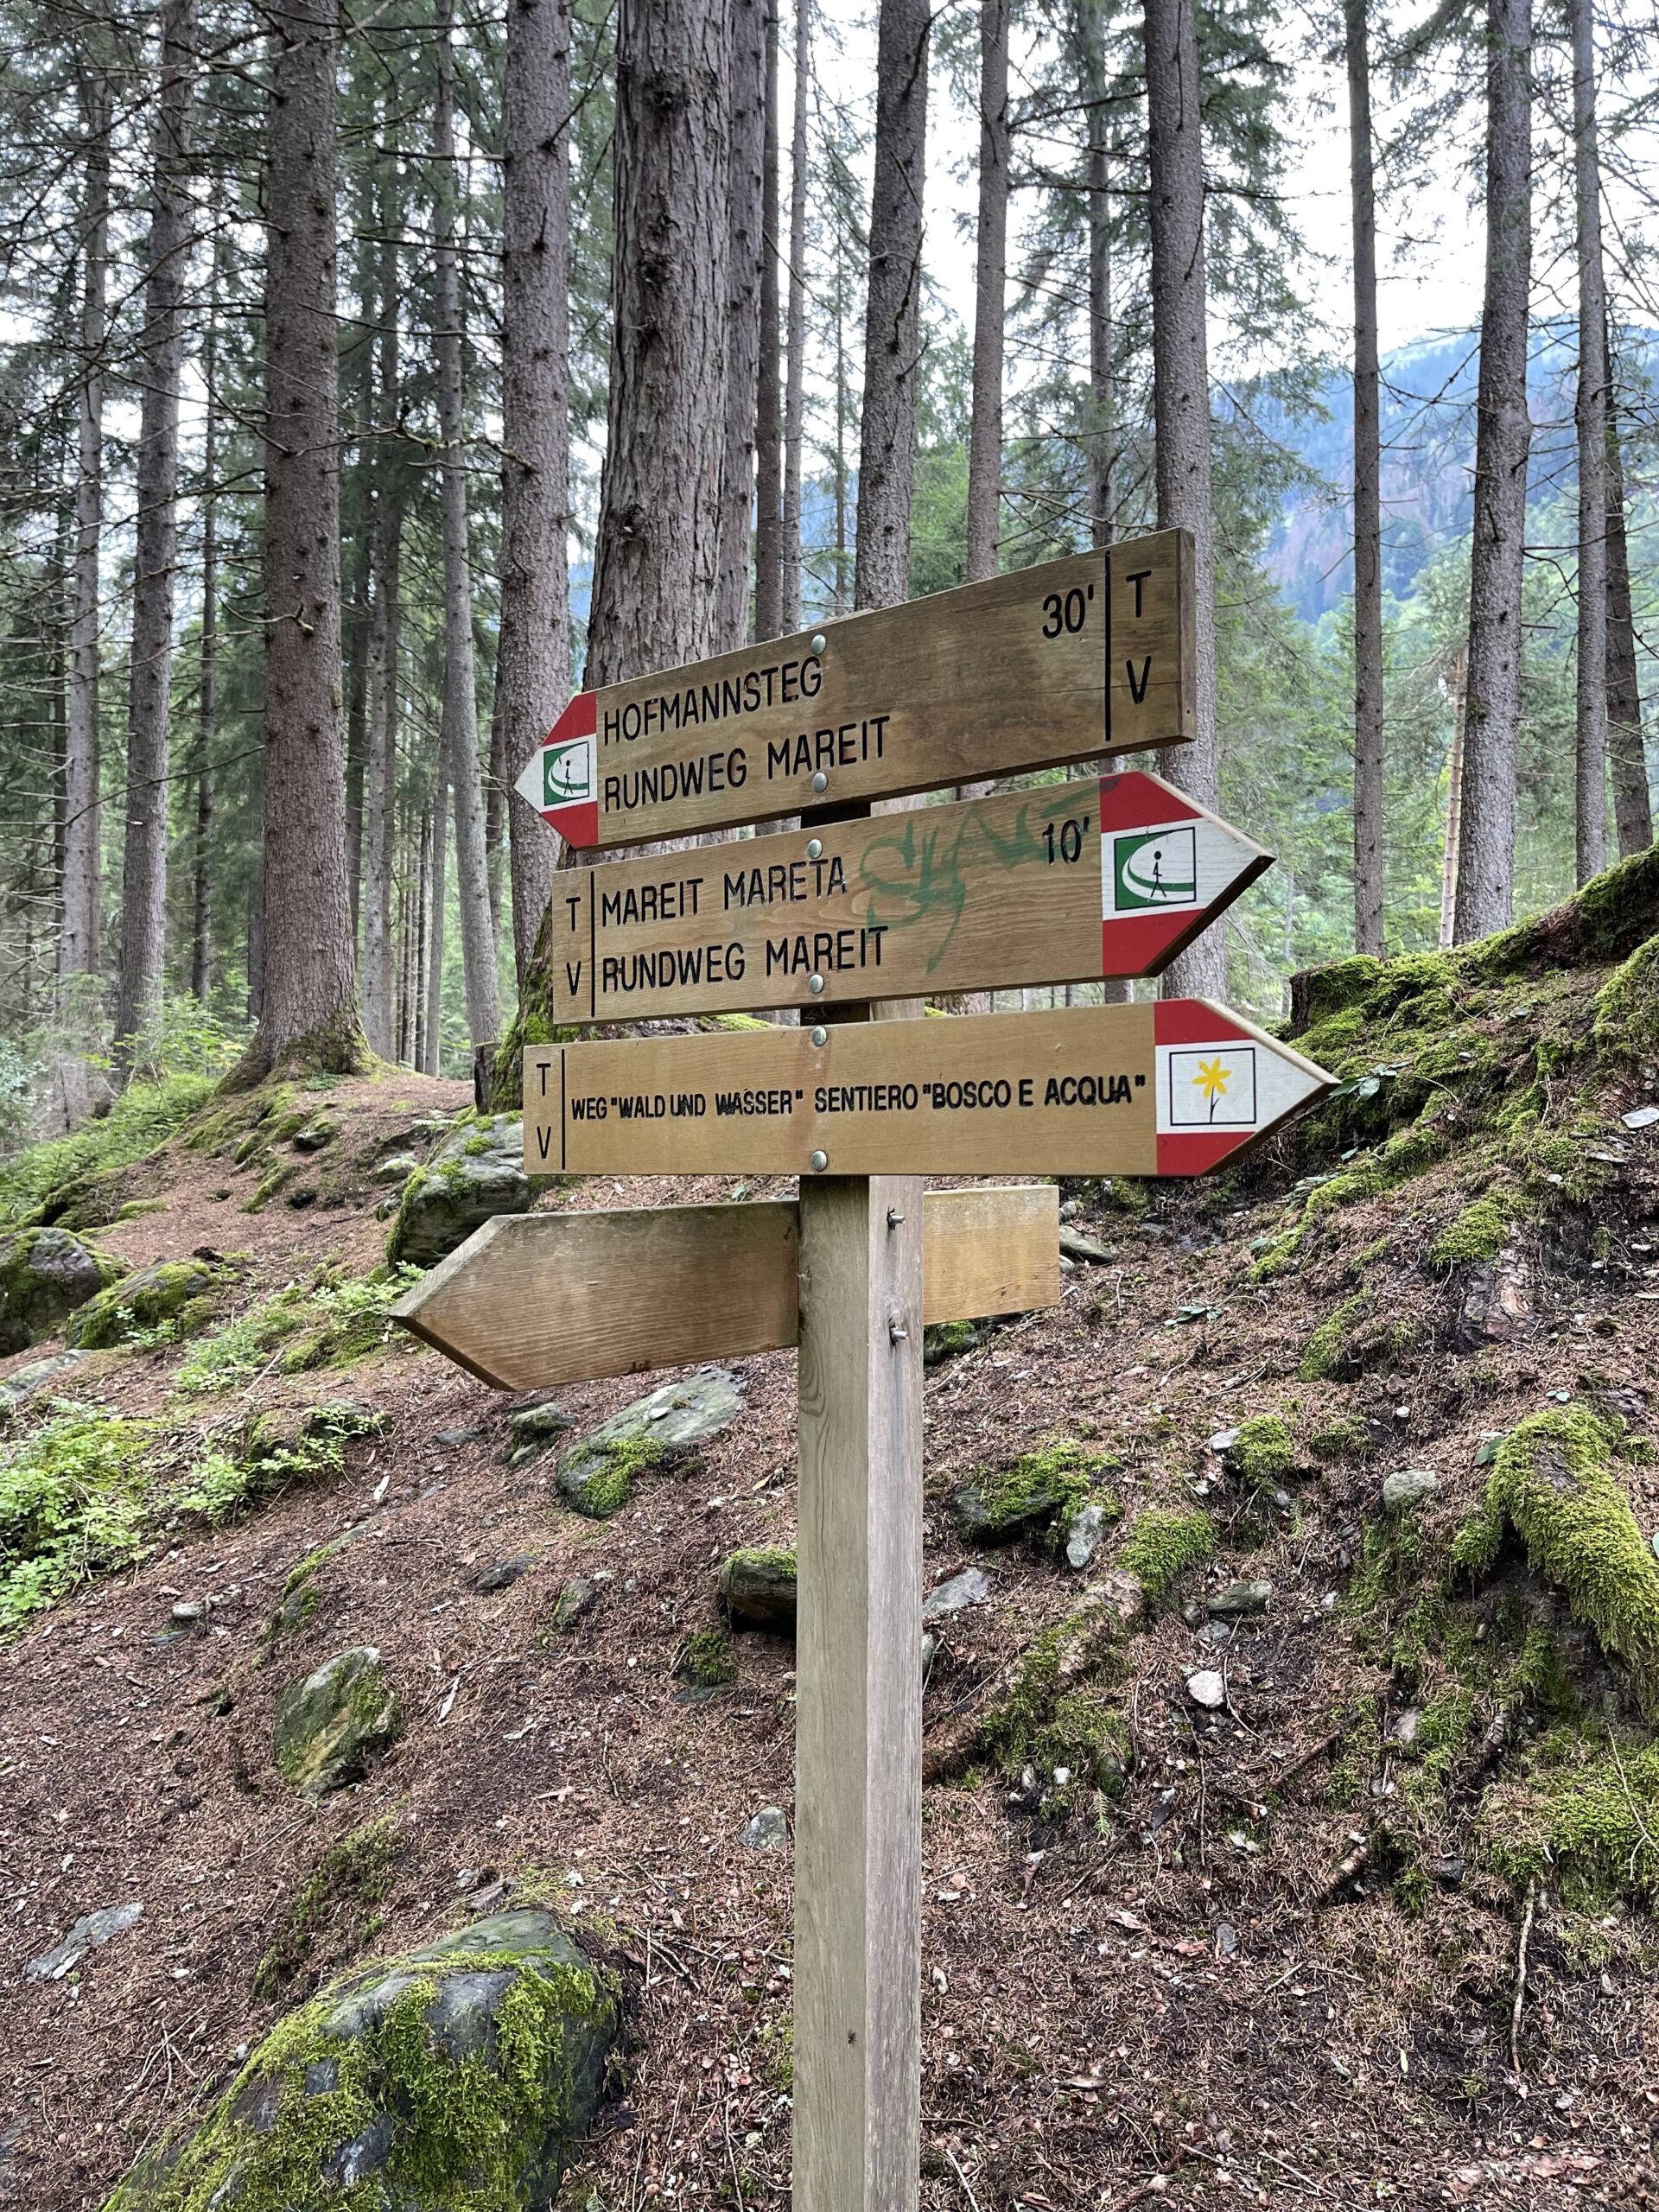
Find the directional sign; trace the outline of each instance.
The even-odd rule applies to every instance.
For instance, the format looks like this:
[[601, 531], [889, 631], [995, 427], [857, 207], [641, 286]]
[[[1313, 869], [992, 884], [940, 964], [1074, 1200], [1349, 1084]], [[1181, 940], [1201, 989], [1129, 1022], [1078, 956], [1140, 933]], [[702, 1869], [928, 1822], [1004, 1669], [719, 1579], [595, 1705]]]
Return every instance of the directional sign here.
[[555, 1020], [563, 1024], [941, 993], [1157, 973], [1271, 863], [1271, 855], [1157, 777], [1137, 772], [830, 825], [817, 831], [699, 847], [561, 874], [554, 887], [550, 918]]
[[[514, 1391], [750, 1354], [796, 1344], [799, 1321], [799, 1206], [791, 1199], [732, 1204], [493, 1217], [420, 1281], [392, 1310], [393, 1319], [492, 1386]], [[1058, 1192], [1052, 1184], [927, 1192], [924, 1200], [923, 1325], [1052, 1306], [1058, 1299]]]
[[809, 808], [914, 792], [1114, 753], [1182, 742], [1193, 734], [1192, 547], [1187, 533], [1171, 531], [845, 620], [671, 671], [576, 695], [515, 786], [569, 843], [582, 848], [639, 844], [798, 813]]
[[524, 1161], [530, 1172], [633, 1173], [741, 1173], [842, 1175], [1010, 1173], [1176, 1176], [1202, 1173], [1251, 1147], [1333, 1080], [1301, 1055], [1208, 1001], [1172, 1000], [1141, 1005], [529, 1047], [524, 1053]]

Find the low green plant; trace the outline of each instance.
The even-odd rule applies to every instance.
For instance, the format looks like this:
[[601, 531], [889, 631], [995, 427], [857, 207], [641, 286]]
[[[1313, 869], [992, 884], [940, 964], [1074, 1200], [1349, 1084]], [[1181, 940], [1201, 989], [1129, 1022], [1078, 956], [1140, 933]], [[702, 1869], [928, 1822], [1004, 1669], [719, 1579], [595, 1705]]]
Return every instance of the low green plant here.
[[251, 1993], [260, 2003], [279, 1999], [311, 1961], [322, 1931], [330, 1922], [346, 1922], [332, 1949], [331, 1964], [337, 1965], [368, 1947], [380, 1929], [383, 1916], [377, 1909], [391, 1892], [392, 1870], [403, 1847], [395, 1817], [385, 1815], [328, 1845], [291, 1899], [255, 1973]]
[[31, 1616], [95, 1574], [134, 1566], [149, 1554], [153, 1482], [149, 1465], [156, 1437], [148, 1423], [110, 1418], [96, 1409], [78, 1408], [60, 1412], [20, 1442], [0, 1450], [0, 1637], [15, 1632]]
[[1117, 1565], [1138, 1578], [1149, 1600], [1163, 1597], [1183, 1573], [1211, 1559], [1216, 1548], [1215, 1531], [1208, 1514], [1200, 1510], [1149, 1508], [1140, 1513], [1128, 1532], [1118, 1555]]

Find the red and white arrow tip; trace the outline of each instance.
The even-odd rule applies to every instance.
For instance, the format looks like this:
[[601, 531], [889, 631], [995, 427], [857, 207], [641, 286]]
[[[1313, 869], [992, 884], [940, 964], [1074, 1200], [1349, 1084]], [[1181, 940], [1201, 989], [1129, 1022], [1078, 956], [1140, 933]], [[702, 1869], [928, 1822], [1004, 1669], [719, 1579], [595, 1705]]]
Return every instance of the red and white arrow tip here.
[[1334, 1078], [1310, 1060], [1207, 1000], [1171, 999], [1154, 1005], [1158, 1173], [1161, 1177], [1201, 1173], [1261, 1141], [1293, 1115], [1334, 1087]]
[[1154, 774], [1135, 771], [1102, 778], [1099, 789], [1103, 912], [1103, 976], [1155, 976], [1273, 862], [1271, 856], [1248, 837]]
[[596, 753], [597, 715], [595, 692], [584, 690], [573, 697], [514, 785], [515, 790], [569, 844], [582, 849], [597, 842], [599, 802]]

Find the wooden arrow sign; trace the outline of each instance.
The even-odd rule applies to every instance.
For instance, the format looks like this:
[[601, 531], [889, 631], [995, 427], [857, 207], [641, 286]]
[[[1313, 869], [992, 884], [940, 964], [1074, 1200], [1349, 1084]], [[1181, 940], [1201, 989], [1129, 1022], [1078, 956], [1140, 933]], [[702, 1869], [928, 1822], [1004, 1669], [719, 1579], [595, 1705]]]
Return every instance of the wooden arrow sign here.
[[[799, 1315], [798, 1205], [785, 1201], [494, 1217], [429, 1273], [391, 1311], [395, 1320], [487, 1383], [511, 1391], [746, 1355], [795, 1344]], [[1058, 1299], [1058, 1192], [1052, 1184], [927, 1192], [924, 1203], [924, 1325], [1052, 1306]]]
[[816, 831], [700, 847], [563, 874], [553, 887], [551, 922], [554, 1020], [562, 1025], [867, 999], [877, 993], [897, 997], [1157, 973], [1269, 865], [1271, 855], [1156, 776], [1135, 772], [828, 825]]
[[639, 844], [786, 816], [810, 808], [912, 792], [1189, 739], [1194, 728], [1191, 538], [1173, 530], [1113, 548], [1050, 563], [574, 698], [515, 786], [569, 843], [588, 849]]
[[1241, 1154], [1332, 1085], [1325, 1071], [1225, 1009], [1203, 1000], [1167, 1000], [1151, 1004], [526, 1047], [524, 1065], [525, 1167], [531, 1173], [846, 1174], [1113, 1173], [1145, 1177], [1199, 1174]]

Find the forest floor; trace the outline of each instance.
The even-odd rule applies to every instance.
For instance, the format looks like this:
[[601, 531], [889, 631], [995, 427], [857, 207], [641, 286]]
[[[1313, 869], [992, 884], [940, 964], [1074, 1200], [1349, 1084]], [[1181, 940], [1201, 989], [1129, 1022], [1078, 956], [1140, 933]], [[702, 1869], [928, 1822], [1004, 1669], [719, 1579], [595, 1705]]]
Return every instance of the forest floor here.
[[[1627, 1130], [1620, 1115], [1658, 1096], [1650, 1067], [1597, 1073], [1602, 1167], [1580, 1192], [1533, 1148], [1497, 1253], [1435, 1258], [1498, 1168], [1473, 1106], [1410, 1180], [1353, 1172], [1386, 1152], [1387, 1125], [1287, 1142], [1214, 1190], [1065, 1186], [1071, 1222], [1108, 1255], [1066, 1272], [1059, 1306], [995, 1326], [926, 1378], [926, 1587], [975, 1563], [993, 1578], [989, 1599], [944, 1621], [927, 1693], [928, 1744], [946, 1772], [925, 1792], [924, 2201], [928, 2212], [1243, 2202], [1275, 2207], [1657, 2205], [1659, 1949], [1647, 1908], [1659, 1883], [1636, 1641], [1617, 1669], [1586, 1626], [1583, 1591], [1532, 1569], [1511, 1532], [1456, 1587], [1440, 1563], [1484, 1510], [1495, 1435], [1583, 1410], [1622, 1440], [1611, 1459], [1643, 1544], [1659, 1522], [1652, 1452], [1659, 1129]], [[578, 2205], [782, 2206], [789, 2176], [791, 1855], [739, 1842], [759, 1808], [792, 1806], [793, 1645], [763, 1633], [734, 1636], [735, 1683], [709, 1696], [676, 1672], [686, 1636], [717, 1626], [716, 1567], [734, 1548], [793, 1542], [793, 1357], [736, 1362], [746, 1410], [686, 1470], [645, 1476], [608, 1522], [566, 1511], [550, 1482], [556, 1452], [507, 1466], [509, 1399], [401, 1338], [336, 1373], [258, 1372], [214, 1395], [181, 1390], [188, 1343], [95, 1353], [62, 1387], [193, 1445], [206, 1427], [342, 1396], [385, 1416], [327, 1474], [217, 1527], [181, 1520], [133, 1570], [83, 1584], [0, 1649], [0, 2205], [90, 2212], [144, 2146], [207, 2099], [283, 2009], [348, 1957], [433, 1938], [532, 1868], [617, 1935], [632, 2009], [627, 2074], [564, 2198]], [[216, 1325], [328, 1270], [361, 1279], [385, 1255], [376, 1150], [413, 1115], [460, 1112], [463, 1090], [403, 1077], [334, 1086], [330, 1202], [240, 1211], [260, 1169], [171, 1140], [139, 1178], [156, 1209], [96, 1233], [130, 1265], [210, 1247], [240, 1269]], [[1077, 1445], [1122, 1515], [1090, 1572], [1136, 1558], [1156, 1600], [1091, 1676], [1111, 1726], [1060, 1698], [1024, 1726], [1009, 1682], [1088, 1582], [1039, 1532], [988, 1552], [959, 1535], [948, 1502], [963, 1481], [1058, 1440]], [[272, 1703], [284, 1683], [350, 1644], [377, 1646], [402, 1698], [405, 1733], [366, 1781], [308, 1805], [272, 1764]], [[1548, 1828], [1541, 1761], [1602, 1758], [1611, 1744], [1635, 1834], [1624, 1870]], [[258, 2002], [254, 1974], [328, 1848], [384, 1820], [393, 1840], [387, 1895], [324, 1891], [285, 1993]], [[1514, 1038], [1517, 984], [1455, 984], [1432, 1049]], [[143, 1916], [61, 1980], [23, 1978], [79, 1915], [136, 1900]], [[605, 1207], [732, 1197], [734, 1183], [604, 1180], [538, 1202]], [[1410, 1542], [1378, 1503], [1383, 1478], [1409, 1467], [1436, 1477]], [[635, 1379], [561, 1390], [575, 1436], [652, 1385]], [[296, 1564], [345, 1537], [315, 1573], [315, 1611], [277, 1637], [269, 1627]], [[1371, 992], [1353, 1052], [1383, 1065], [1382, 1102], [1428, 1030], [1389, 1061], [1376, 1036], [1397, 1015]], [[1580, 1033], [1618, 963], [1581, 963], [1550, 1015]], [[1205, 1601], [1240, 1580], [1271, 1584], [1263, 1609], [1216, 1628]], [[568, 1634], [551, 1624], [559, 1592], [578, 1573], [598, 1583], [598, 1603]], [[1194, 1669], [1224, 1674], [1225, 1704], [1207, 1712], [1186, 1688]], [[1208, 1440], [1262, 1415], [1243, 1460]], [[1205, 1529], [1162, 1572], [1153, 1535]], [[173, 1607], [213, 1599], [192, 1628]]]

